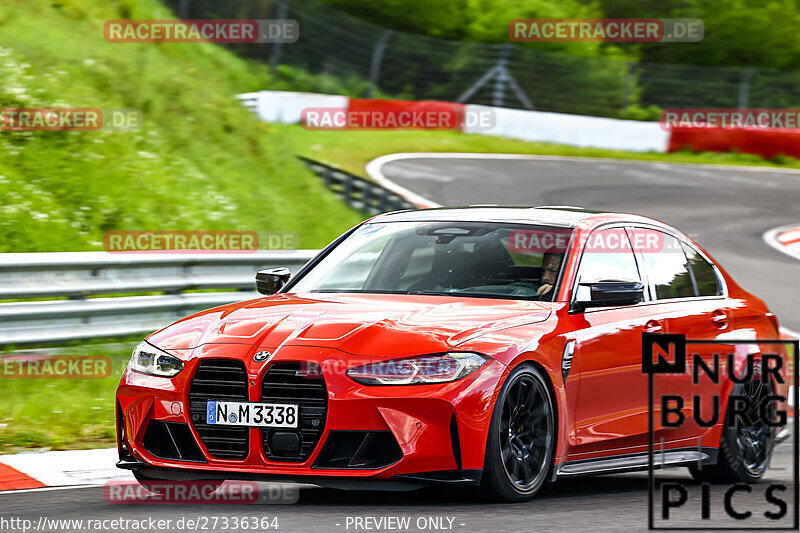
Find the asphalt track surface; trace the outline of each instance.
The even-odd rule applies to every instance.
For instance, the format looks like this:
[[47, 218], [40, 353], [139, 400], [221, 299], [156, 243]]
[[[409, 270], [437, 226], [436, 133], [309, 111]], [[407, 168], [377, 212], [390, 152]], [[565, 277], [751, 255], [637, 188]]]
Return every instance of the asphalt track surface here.
[[[420, 159], [391, 161], [382, 169], [386, 178], [444, 206], [483, 203], [547, 205], [570, 205], [643, 214], [665, 221], [695, 237], [747, 289], [764, 298], [785, 326], [800, 332], [800, 318], [793, 307], [800, 292], [797, 283], [800, 263], [765, 245], [761, 235], [770, 228], [800, 221], [797, 202], [800, 197], [800, 173], [609, 161], [481, 159]], [[166, 529], [145, 528], [139, 531], [178, 531], [176, 520], [206, 517], [277, 517], [280, 532], [419, 531], [509, 532], [542, 531], [646, 531], [648, 526], [648, 479], [645, 472], [564, 480], [548, 486], [531, 502], [513, 505], [484, 503], [461, 491], [370, 492], [304, 488], [296, 505], [116, 505], [105, 502], [102, 487], [0, 494], [0, 517], [28, 519], [35, 528], [41, 519], [169, 519], [174, 522]], [[686, 504], [672, 514], [670, 522], [656, 521], [659, 527], [790, 527], [794, 506], [792, 439], [778, 446], [770, 469], [750, 495], [737, 494], [733, 500], [740, 511], [750, 510], [755, 515], [743, 523], [725, 517], [722, 488], [713, 486], [710, 496], [711, 523], [700, 521], [700, 488], [682, 467], [657, 473], [657, 479], [672, 478], [685, 483], [689, 496]], [[788, 503], [788, 517], [776, 523], [761, 516], [766, 511], [777, 511], [777, 507], [765, 500], [764, 490], [773, 483], [787, 486], [787, 492], [777, 494]], [[82, 526], [42, 528], [38, 531], [133, 531], [109, 523], [108, 527], [87, 529], [86, 523]], [[390, 517], [409, 518], [409, 529], [382, 528], [372, 521]], [[431, 528], [428, 519], [440, 518], [443, 529]], [[662, 510], [658, 492], [654, 503], [657, 518]], [[1, 531], [23, 531], [7, 523]], [[242, 531], [246, 529], [219, 528], [215, 531]]]
[[[342, 491], [318, 488], [301, 488], [299, 502], [291, 505], [237, 505], [113, 504], [105, 502], [103, 486], [63, 490], [28, 491], [0, 494], [0, 516], [6, 519], [28, 520], [32, 531], [187, 531], [186, 520], [199, 520], [210, 525], [205, 531], [248, 531], [243, 528], [209, 529], [215, 516], [219, 527], [223, 517], [232, 518], [278, 518], [278, 531], [312, 533], [367, 531], [448, 531], [470, 533], [568, 531], [646, 531], [648, 522], [648, 478], [646, 472], [563, 480], [545, 487], [534, 500], [520, 504], [486, 504], [465, 491], [432, 489], [409, 492]], [[712, 523], [704, 523], [700, 520], [701, 486], [690, 479], [685, 467], [656, 472], [655, 517], [661, 516], [661, 481], [681, 482], [685, 487], [689, 497], [683, 506], [673, 511], [669, 521], [657, 520], [656, 525], [671, 527], [745, 527], [748, 531], [758, 527], [791, 527], [794, 499], [791, 442], [785, 442], [776, 449], [771, 466], [761, 483], [755, 485], [752, 494], [736, 494], [732, 501], [737, 512], [751, 511], [754, 515], [743, 523], [726, 517], [724, 509], [724, 486], [712, 486], [709, 502]], [[171, 520], [171, 526], [163, 529], [114, 526], [111, 522], [96, 529], [88, 520], [112, 520], [121, 518], [131, 520]], [[778, 512], [778, 507], [766, 501], [765, 490], [772, 485], [784, 485], [788, 490], [774, 493], [787, 503], [788, 513], [784, 519], [774, 522], [762, 516], [766, 511]], [[357, 519], [365, 525], [389, 516], [409, 520], [410, 528], [356, 527]], [[84, 520], [83, 525], [59, 526], [53, 520]], [[2, 532], [23, 531], [8, 524], [1, 528]], [[445, 528], [425, 527], [432, 521], [444, 524]], [[179, 519], [185, 520], [183, 529], [177, 528]], [[34, 529], [41, 522], [51, 526]]]

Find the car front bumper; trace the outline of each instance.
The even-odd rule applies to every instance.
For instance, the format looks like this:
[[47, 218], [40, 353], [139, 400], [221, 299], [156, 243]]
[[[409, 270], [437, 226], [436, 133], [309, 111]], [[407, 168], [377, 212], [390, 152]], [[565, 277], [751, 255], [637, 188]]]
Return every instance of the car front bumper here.
[[[452, 383], [402, 386], [364, 386], [345, 376], [346, 368], [382, 359], [351, 356], [332, 349], [283, 346], [265, 364], [253, 361], [254, 348], [246, 345], [216, 344], [173, 353], [184, 358], [185, 368], [174, 378], [154, 377], [126, 370], [117, 391], [118, 444], [121, 468], [136, 469], [151, 477], [171, 479], [285, 479], [337, 486], [342, 482], [359, 480], [404, 482], [411, 485], [429, 483], [478, 483], [483, 465], [487, 433], [495, 398], [507, 368], [491, 358], [478, 371]], [[237, 374], [244, 402], [288, 397], [300, 404], [301, 424], [297, 431], [271, 431], [253, 427], [237, 430], [234, 437], [220, 437], [201, 420], [202, 398], [213, 398], [214, 385], [206, 377], [226, 374], [215, 366], [221, 361], [229, 367], [241, 366], [243, 373]], [[313, 382], [324, 391], [325, 401], [307, 405], [303, 390]], [[316, 376], [292, 375], [293, 364], [318, 370]], [[291, 384], [273, 384], [273, 374], [279, 367]], [[288, 440], [291, 449], [276, 453], [277, 445]], [[232, 392], [230, 385], [221, 385], [219, 394]], [[322, 414], [316, 417], [302, 418], [311, 411]], [[208, 396], [197, 396], [202, 386]]]

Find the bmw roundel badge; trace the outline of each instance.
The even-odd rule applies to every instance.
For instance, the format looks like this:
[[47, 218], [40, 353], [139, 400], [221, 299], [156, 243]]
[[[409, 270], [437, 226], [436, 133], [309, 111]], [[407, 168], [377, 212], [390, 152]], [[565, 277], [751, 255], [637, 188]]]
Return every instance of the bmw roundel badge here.
[[257, 352], [253, 357], [254, 361], [259, 363], [262, 362], [266, 361], [267, 359], [271, 357], [271, 353], [268, 351], [260, 351], [262, 352]]

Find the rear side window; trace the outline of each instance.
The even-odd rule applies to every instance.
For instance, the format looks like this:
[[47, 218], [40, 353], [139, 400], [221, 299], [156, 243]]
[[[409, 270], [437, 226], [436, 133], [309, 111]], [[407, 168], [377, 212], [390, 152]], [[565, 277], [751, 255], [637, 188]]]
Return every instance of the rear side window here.
[[657, 300], [691, 297], [696, 296], [695, 290], [685, 253], [679, 240], [672, 236], [656, 230], [634, 228], [633, 232], [637, 234], [642, 233], [648, 237], [641, 241], [646, 243], [640, 250], [647, 266], [649, 278], [654, 290]]
[[684, 243], [684, 249], [695, 278], [699, 296], [713, 296], [720, 295], [722, 292], [715, 268], [696, 250], [692, 247]]

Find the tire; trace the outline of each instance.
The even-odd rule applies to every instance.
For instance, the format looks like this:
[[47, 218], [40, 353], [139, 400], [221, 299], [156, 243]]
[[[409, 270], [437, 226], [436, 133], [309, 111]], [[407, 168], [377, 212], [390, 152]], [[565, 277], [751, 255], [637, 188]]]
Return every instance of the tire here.
[[539, 370], [531, 366], [523, 365], [513, 370], [502, 387], [494, 407], [488, 435], [481, 487], [483, 497], [493, 501], [520, 502], [532, 499], [546, 480], [552, 464], [556, 441], [556, 420], [554, 406], [546, 379]]
[[[760, 379], [754, 379], [743, 384], [735, 384], [731, 396], [747, 396], [751, 403], [750, 415], [751, 423], [747, 425], [738, 422], [734, 418], [729, 404], [718, 453], [718, 461], [716, 465], [703, 466], [701, 470], [694, 466], [689, 467], [692, 477], [699, 482], [722, 483], [755, 483], [760, 480], [767, 468], [775, 445], [776, 434], [775, 429], [766, 425], [758, 415], [759, 406], [766, 396], [772, 394], [773, 388], [770, 382], [765, 382]], [[775, 415], [771, 412], [770, 417]]]

